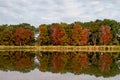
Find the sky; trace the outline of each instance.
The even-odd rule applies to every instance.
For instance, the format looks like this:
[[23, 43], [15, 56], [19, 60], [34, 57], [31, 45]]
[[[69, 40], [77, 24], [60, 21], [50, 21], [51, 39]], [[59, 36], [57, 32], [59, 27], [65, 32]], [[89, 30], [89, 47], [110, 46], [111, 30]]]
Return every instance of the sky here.
[[97, 77], [93, 75], [82, 74], [80, 75], [75, 75], [71, 73], [62, 74], [58, 73], [44, 72], [40, 72], [39, 70], [35, 69], [35, 70], [28, 73], [22, 73], [15, 71], [9, 72], [11, 71], [6, 72], [0, 71], [0, 79], [3, 80], [119, 80], [120, 79], [120, 75], [115, 75], [117, 76], [105, 78], [101, 76]]
[[29, 23], [37, 27], [41, 24], [46, 24], [57, 23], [64, 22], [68, 23], [72, 23], [76, 21], [86, 22], [89, 21], [95, 21], [96, 19], [100, 19], [102, 20], [107, 18], [108, 19], [113, 19], [119, 21], [120, 21], [120, 16], [119, 18], [120, 10], [120, 0], [0, 0], [0, 24], [14, 24], [25, 23]]

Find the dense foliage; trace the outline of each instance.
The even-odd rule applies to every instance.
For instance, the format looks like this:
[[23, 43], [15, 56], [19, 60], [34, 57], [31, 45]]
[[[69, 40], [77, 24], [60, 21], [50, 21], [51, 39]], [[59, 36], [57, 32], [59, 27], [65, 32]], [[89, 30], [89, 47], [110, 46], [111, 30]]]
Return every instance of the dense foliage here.
[[[70, 24], [64, 23], [60, 23], [46, 24], [42, 24], [37, 28], [27, 23], [25, 23], [14, 25], [0, 25], [0, 45], [36, 45], [34, 44], [41, 45], [74, 45], [78, 46], [85, 45], [120, 45], [120, 22], [114, 21], [116, 20], [105, 19], [103, 20], [99, 20], [88, 22], [75, 22]], [[37, 37], [36, 34], [39, 34]]]
[[0, 45], [15, 45], [19, 46], [24, 45], [34, 45], [35, 42], [34, 35], [36, 31], [36, 28], [35, 27], [30, 25], [31, 24], [24, 23], [23, 24], [13, 25], [0, 25]]
[[39, 34], [37, 42], [38, 42], [38, 45], [79, 45], [77, 46], [82, 45], [119, 45], [120, 43], [120, 22], [118, 22], [114, 20], [105, 19], [103, 20], [97, 20], [93, 22], [92, 21], [90, 22], [75, 22], [71, 24], [61, 23], [55, 23], [47, 25], [45, 23], [43, 26], [43, 24], [39, 26]]

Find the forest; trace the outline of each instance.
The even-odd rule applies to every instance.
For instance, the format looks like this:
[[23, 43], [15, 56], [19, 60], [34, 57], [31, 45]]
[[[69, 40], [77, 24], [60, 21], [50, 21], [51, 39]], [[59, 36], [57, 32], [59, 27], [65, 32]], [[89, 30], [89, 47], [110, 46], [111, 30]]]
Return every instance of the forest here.
[[[4, 45], [19, 46], [23, 46], [28, 45], [32, 46], [37, 45], [37, 46], [50, 45], [66, 45], [64, 46], [71, 45], [77, 46], [92, 45], [120, 45], [120, 22], [118, 22], [114, 20], [109, 19], [105, 19], [103, 20], [99, 20], [87, 22], [81, 22], [77, 21], [73, 23], [69, 24], [63, 22], [59, 23], [45, 24], [41, 24], [37, 27], [34, 26], [30, 24], [26, 23], [24, 23], [13, 25], [4, 24], [0, 25], [0, 45]], [[37, 37], [35, 36], [38, 34], [39, 34]]]

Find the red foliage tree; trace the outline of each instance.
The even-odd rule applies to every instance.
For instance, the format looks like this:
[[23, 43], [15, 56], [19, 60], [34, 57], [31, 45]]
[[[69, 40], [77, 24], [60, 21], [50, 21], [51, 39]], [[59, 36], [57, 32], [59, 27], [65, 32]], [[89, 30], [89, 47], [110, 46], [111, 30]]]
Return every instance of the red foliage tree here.
[[71, 38], [72, 40], [72, 44], [79, 45], [86, 45], [88, 43], [89, 35], [89, 29], [85, 28], [86, 29], [82, 29], [82, 28], [79, 24], [75, 24], [72, 30], [72, 34]]
[[16, 28], [13, 32], [13, 35], [14, 41], [16, 45], [20, 45], [20, 46], [25, 44], [29, 44], [30, 41], [32, 41], [30, 40], [34, 38], [34, 34], [31, 30], [27, 29], [26, 29], [19, 27], [20, 28]]
[[15, 38], [15, 44], [17, 45], [21, 45], [23, 43], [23, 39], [24, 29], [22, 28], [16, 28], [13, 32], [14, 40]]
[[88, 43], [89, 37], [89, 29], [85, 28], [87, 29], [83, 29], [81, 32], [81, 43], [82, 45], [86, 45]]
[[71, 34], [72, 44], [77, 45], [81, 45], [81, 34], [82, 28], [79, 24], [75, 24], [72, 30], [72, 36]]
[[106, 26], [102, 26], [100, 29], [99, 36], [100, 40], [100, 44], [105, 44], [105, 45], [109, 44], [112, 38], [112, 34], [110, 32], [110, 27]]
[[62, 27], [58, 25], [59, 26], [53, 27], [52, 26], [51, 31], [52, 35], [51, 33], [52, 40], [52, 43], [55, 44], [59, 45], [62, 44], [62, 37], [64, 36], [65, 32], [62, 31]]
[[25, 29], [24, 32], [24, 36], [23, 34], [24, 38], [24, 43], [29, 43], [27, 44], [31, 43], [31, 42], [34, 38], [34, 33], [29, 29]]

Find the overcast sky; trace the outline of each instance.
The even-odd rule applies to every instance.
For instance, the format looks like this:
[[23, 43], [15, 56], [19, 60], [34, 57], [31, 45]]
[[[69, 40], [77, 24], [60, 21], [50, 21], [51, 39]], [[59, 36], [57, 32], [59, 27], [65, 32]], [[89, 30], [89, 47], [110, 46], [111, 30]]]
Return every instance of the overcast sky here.
[[12, 24], [25, 23], [29, 23], [37, 27], [41, 24], [48, 24], [58, 22], [62, 22], [71, 23], [75, 21], [83, 21], [81, 22], [88, 21], [93, 21], [97, 19], [105, 19], [103, 18], [113, 19], [119, 21], [120, 21], [120, 0], [0, 0], [0, 24]]
[[113, 77], [107, 77], [105, 78], [101, 76], [97, 77], [93, 75], [84, 74], [78, 75], [77, 75], [70, 73], [63, 74], [57, 73], [46, 72], [42, 72], [36, 69], [28, 73], [22, 73], [15, 71], [10, 72], [12, 71], [5, 72], [1, 71], [0, 72], [0, 79], [3, 80], [119, 80], [120, 79], [120, 75], [117, 75]]

